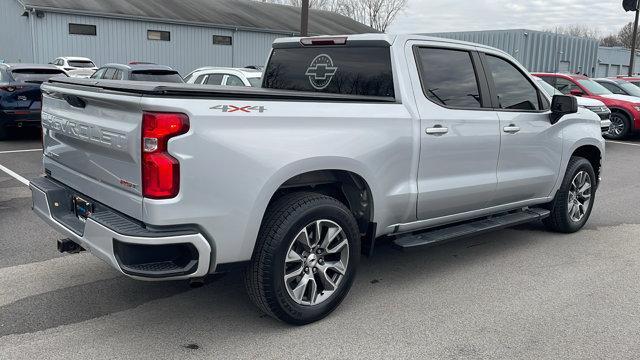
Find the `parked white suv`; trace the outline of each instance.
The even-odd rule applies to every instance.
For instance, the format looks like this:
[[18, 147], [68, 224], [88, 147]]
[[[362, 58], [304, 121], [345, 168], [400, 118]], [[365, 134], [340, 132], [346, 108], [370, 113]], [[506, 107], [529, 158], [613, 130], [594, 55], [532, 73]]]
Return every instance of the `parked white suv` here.
[[185, 82], [192, 84], [220, 85], [229, 86], [261, 87], [262, 81], [262, 72], [258, 70], [247, 68], [235, 68], [213, 67], [204, 67], [195, 70], [185, 77]]
[[98, 69], [94, 62], [91, 59], [82, 57], [60, 57], [49, 63], [54, 65], [60, 69], [65, 71], [70, 77], [88, 78]]

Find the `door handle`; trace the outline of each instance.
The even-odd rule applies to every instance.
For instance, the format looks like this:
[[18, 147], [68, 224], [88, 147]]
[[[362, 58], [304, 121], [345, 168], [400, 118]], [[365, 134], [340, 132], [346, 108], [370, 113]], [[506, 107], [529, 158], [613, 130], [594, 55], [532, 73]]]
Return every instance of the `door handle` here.
[[441, 125], [435, 125], [434, 127], [425, 129], [425, 133], [428, 135], [443, 135], [449, 132], [448, 128], [444, 127]]
[[521, 130], [520, 127], [519, 127], [514, 124], [510, 124], [509, 126], [505, 126], [503, 129], [504, 132], [512, 134], [518, 133]]

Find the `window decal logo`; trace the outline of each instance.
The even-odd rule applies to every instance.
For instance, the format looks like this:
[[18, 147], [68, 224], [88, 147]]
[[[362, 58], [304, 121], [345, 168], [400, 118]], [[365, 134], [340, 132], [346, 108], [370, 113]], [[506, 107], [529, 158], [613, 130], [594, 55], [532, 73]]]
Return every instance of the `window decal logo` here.
[[305, 74], [308, 77], [311, 84], [316, 90], [322, 90], [328, 87], [337, 71], [338, 67], [334, 66], [334, 62], [330, 56], [325, 54], [321, 54], [314, 58]]

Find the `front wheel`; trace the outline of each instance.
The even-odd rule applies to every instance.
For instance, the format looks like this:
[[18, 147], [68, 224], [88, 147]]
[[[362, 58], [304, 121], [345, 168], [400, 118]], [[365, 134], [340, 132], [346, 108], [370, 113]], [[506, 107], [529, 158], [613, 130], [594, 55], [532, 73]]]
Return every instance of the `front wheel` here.
[[571, 157], [563, 182], [555, 197], [553, 202], [550, 204], [551, 214], [544, 222], [549, 229], [557, 232], [570, 233], [577, 232], [585, 225], [589, 218], [593, 207], [596, 190], [596, 177], [592, 164], [586, 159], [579, 157]]
[[605, 137], [614, 140], [620, 140], [625, 138], [629, 134], [631, 126], [631, 122], [627, 116], [619, 112], [613, 112], [610, 119], [611, 123], [609, 131], [605, 135]]
[[347, 207], [336, 199], [316, 193], [295, 193], [284, 196], [269, 207], [265, 216], [257, 241], [251, 264], [245, 272], [245, 282], [248, 294], [254, 303], [265, 313], [275, 318], [294, 325], [303, 325], [322, 319], [333, 311], [342, 301], [350, 289], [354, 279], [359, 260], [360, 246], [360, 236], [356, 220]]

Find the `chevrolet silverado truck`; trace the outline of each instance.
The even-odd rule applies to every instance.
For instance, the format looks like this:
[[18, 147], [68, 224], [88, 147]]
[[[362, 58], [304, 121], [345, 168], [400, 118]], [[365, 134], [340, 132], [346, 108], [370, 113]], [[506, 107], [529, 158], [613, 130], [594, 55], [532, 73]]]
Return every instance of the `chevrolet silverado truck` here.
[[43, 85], [44, 176], [31, 181], [34, 211], [67, 238], [58, 242], [60, 251], [87, 250], [128, 276], [142, 280], [200, 280], [208, 275], [242, 268], [249, 297], [265, 313], [291, 324], [306, 324], [328, 316], [342, 301], [353, 284], [361, 253], [371, 254], [376, 240], [383, 238], [399, 249], [410, 250], [515, 225], [541, 220], [553, 231], [572, 233], [582, 228], [590, 216], [599, 182], [605, 147], [597, 114], [578, 107], [575, 97], [560, 95], [550, 98], [512, 57], [502, 51], [475, 44], [421, 36], [376, 34], [341, 37], [286, 38], [275, 41], [265, 70], [262, 88], [237, 88], [88, 79], [53, 79]]

